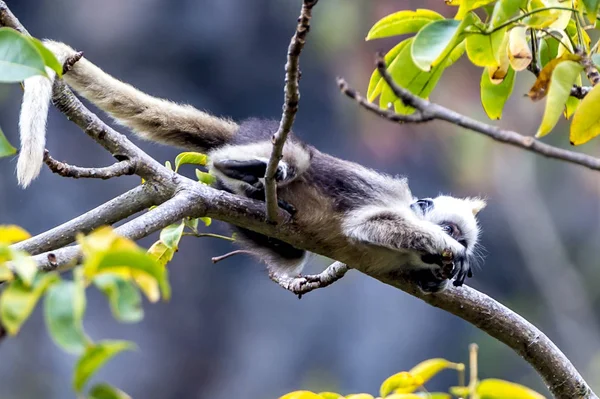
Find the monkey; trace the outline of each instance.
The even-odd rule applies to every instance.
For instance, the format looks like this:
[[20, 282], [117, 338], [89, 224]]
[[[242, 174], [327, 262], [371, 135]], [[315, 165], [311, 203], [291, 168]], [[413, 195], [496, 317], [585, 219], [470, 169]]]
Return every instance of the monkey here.
[[[414, 198], [405, 177], [387, 175], [354, 163], [331, 156], [303, 142], [292, 131], [283, 148], [283, 154], [275, 176], [279, 206], [289, 212], [297, 225], [337, 259], [349, 265], [359, 262], [371, 273], [402, 273], [411, 278], [423, 293], [442, 292], [453, 279], [454, 286], [461, 286], [466, 278], [472, 276], [480, 232], [476, 216], [487, 204], [482, 198], [459, 198], [443, 195], [433, 198]], [[272, 137], [278, 129], [278, 122], [253, 118], [239, 123], [224, 117], [217, 117], [188, 105], [184, 105], [150, 96], [106, 73], [83, 56], [62, 78], [76, 92], [143, 139], [208, 154], [208, 172], [216, 177], [215, 188], [256, 200], [265, 201], [264, 177], [273, 146]], [[24, 188], [37, 176], [41, 167], [45, 141], [45, 124], [55, 74], [49, 73], [49, 78], [35, 76], [24, 81], [24, 93], [20, 117], [21, 147], [17, 168], [18, 180]], [[308, 258], [308, 253], [285, 242], [250, 230], [232, 226], [238, 232], [236, 240], [266, 264], [271, 273], [290, 277], [299, 276]], [[63, 43], [45, 40], [44, 45], [53, 52], [62, 64], [76, 51]]]

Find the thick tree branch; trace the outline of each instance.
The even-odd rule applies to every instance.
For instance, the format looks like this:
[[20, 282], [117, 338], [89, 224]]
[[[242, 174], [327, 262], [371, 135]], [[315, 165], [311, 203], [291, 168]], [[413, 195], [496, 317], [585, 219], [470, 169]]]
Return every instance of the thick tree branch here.
[[273, 222], [278, 222], [277, 217], [278, 212], [277, 189], [275, 178], [279, 162], [281, 160], [284, 146], [295, 119], [300, 98], [299, 87], [300, 70], [299, 69], [299, 58], [305, 43], [310, 27], [310, 23], [312, 8], [317, 4], [318, 0], [303, 0], [301, 12], [295, 33], [291, 40], [288, 50], [287, 56], [284, 95], [283, 113], [281, 118], [279, 127], [273, 138], [273, 149], [270, 157], [265, 175], [265, 191], [267, 214], [268, 221]]
[[[120, 159], [128, 159], [136, 163], [136, 173], [147, 179], [147, 184], [128, 193], [128, 200], [137, 203], [136, 207], [122, 208], [116, 205], [116, 199], [74, 220], [15, 246], [38, 252], [42, 248], [56, 248], [56, 243], [71, 242], [76, 231], [90, 229], [98, 225], [98, 214], [109, 223], [115, 221], [110, 213], [112, 207], [125, 216], [150, 202], [163, 203], [156, 208], [117, 228], [118, 233], [135, 240], [146, 236], [186, 217], [208, 216], [276, 238], [303, 249], [334, 258], [334, 248], [314, 241], [313, 237], [291, 221], [286, 213], [276, 208], [278, 218], [284, 222], [277, 225], [265, 222], [267, 216], [263, 203], [237, 196], [202, 185], [169, 171], [138, 148], [127, 139], [106, 125], [82, 105], [62, 82], [58, 81], [55, 86], [55, 105], [84, 131]], [[435, 306], [452, 313], [473, 324], [512, 348], [533, 366], [543, 378], [551, 392], [558, 398], [597, 398], [562, 352], [540, 331], [521, 317], [491, 298], [469, 287], [450, 287], [446, 292], [424, 296], [404, 275], [394, 274], [380, 275], [374, 272], [378, 269], [364, 260], [351, 258], [351, 254], [337, 254], [338, 260], [376, 279], [405, 291]], [[542, 153], [534, 139], [529, 144], [520, 142], [527, 138], [513, 132], [506, 132], [477, 122], [419, 98], [409, 97], [399, 97], [423, 113], [431, 112], [432, 118], [446, 120], [483, 133], [493, 138]], [[63, 269], [79, 262], [80, 252], [78, 246], [70, 246], [34, 256], [41, 268], [48, 270]], [[0, 24], [26, 32], [9, 10], [4, 1], [0, 0]], [[589, 159], [577, 159], [570, 162], [586, 165]]]
[[125, 219], [134, 214], [149, 208], [162, 202], [168, 198], [159, 196], [153, 185], [147, 184], [142, 186], [138, 186], [131, 190], [80, 216], [50, 230], [24, 241], [14, 244], [14, 247], [34, 255], [60, 248], [73, 242], [79, 232], [86, 234], [103, 225], [111, 225]]
[[56, 160], [50, 156], [48, 151], [46, 149], [44, 156], [44, 163], [49, 167], [52, 172], [64, 177], [76, 178], [88, 178], [109, 179], [115, 177], [126, 175], [131, 175], [135, 174], [135, 165], [132, 161], [128, 160], [121, 161], [107, 167], [93, 168], [85, 168], [67, 164]]
[[[583, 166], [595, 170], [600, 170], [600, 159], [589, 155], [563, 149], [546, 144], [530, 136], [525, 136], [513, 131], [506, 130], [478, 121], [437, 104], [428, 101], [417, 96], [396, 84], [391, 76], [387, 71], [384, 61], [380, 56], [377, 61], [377, 69], [385, 81], [390, 87], [396, 96], [406, 104], [414, 108], [423, 115], [435, 120], [443, 120], [482, 134], [502, 143], [509, 144], [540, 155]], [[376, 107], [368, 106], [362, 102], [357, 100], [362, 107], [393, 122], [403, 122], [404, 116], [398, 116], [390, 111], [383, 112], [377, 111]], [[352, 89], [348, 85], [341, 77], [338, 82], [341, 91], [349, 97], [355, 99], [360, 96]]]

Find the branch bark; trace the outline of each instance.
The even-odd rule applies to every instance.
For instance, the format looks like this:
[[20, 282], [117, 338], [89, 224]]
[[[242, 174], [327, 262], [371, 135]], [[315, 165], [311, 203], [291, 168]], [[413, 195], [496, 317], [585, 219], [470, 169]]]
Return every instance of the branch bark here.
[[[124, 136], [111, 129], [85, 107], [62, 82], [57, 81], [54, 88], [54, 103], [65, 115], [114, 155], [135, 162], [136, 173], [147, 180], [146, 184], [42, 235], [35, 237], [14, 246], [34, 253], [46, 249], [54, 249], [50, 252], [40, 253], [34, 257], [40, 267], [46, 270], [65, 269], [80, 262], [80, 252], [77, 246], [56, 249], [72, 241], [77, 231], [87, 231], [101, 224], [117, 222], [117, 215], [126, 217], [155, 203], [161, 205], [118, 228], [116, 232], [132, 239], [140, 239], [185, 217], [208, 216], [273, 237], [314, 253], [332, 257], [333, 249], [321, 243], [315, 243], [312, 236], [293, 223], [287, 213], [277, 208], [277, 217], [284, 222], [277, 225], [265, 222], [267, 216], [263, 203], [216, 190], [176, 174], [161, 165], [133, 144]], [[402, 274], [375, 275], [373, 266], [343, 254], [338, 260], [382, 282], [393, 286], [464, 319], [512, 348], [535, 368], [556, 398], [597, 398], [578, 372], [561, 351], [540, 331], [520, 316], [489, 297], [467, 286], [453, 287], [442, 293], [425, 296]], [[428, 111], [436, 119], [446, 120], [488, 135], [493, 138], [544, 154], [547, 149], [542, 143], [535, 144], [521, 141], [529, 139], [513, 132], [506, 132], [477, 122], [419, 98], [411, 97], [404, 93], [407, 102], [423, 112]], [[10, 11], [4, 1], [0, 0], [0, 24], [13, 27], [22, 32], [26, 31]], [[600, 160], [592, 158], [596, 165], [584, 156], [569, 161], [600, 170]], [[555, 153], [554, 158], [570, 160]], [[314, 6], [316, 1], [304, 1]], [[338, 271], [345, 270], [340, 265]]]
[[268, 222], [278, 222], [277, 217], [278, 210], [277, 189], [275, 178], [279, 162], [281, 160], [284, 146], [295, 119], [300, 98], [299, 87], [300, 72], [299, 67], [299, 57], [304, 46], [310, 27], [310, 22], [312, 14], [312, 8], [317, 4], [318, 0], [304, 0], [302, 6], [301, 12], [295, 33], [291, 40], [288, 50], [287, 56], [284, 95], [284, 99], [283, 112], [278, 130], [273, 137], [273, 149], [270, 157], [265, 175], [265, 192], [267, 215]]

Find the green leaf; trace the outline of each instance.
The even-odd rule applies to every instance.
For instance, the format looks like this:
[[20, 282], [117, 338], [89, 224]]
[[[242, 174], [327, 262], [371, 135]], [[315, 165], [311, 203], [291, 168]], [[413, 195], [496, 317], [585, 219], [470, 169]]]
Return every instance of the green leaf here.
[[594, 25], [595, 23], [596, 18], [598, 10], [600, 4], [600, 0], [582, 0], [582, 2], [587, 12], [587, 16], [589, 21], [590, 21], [590, 24]]
[[392, 36], [416, 32], [431, 21], [444, 19], [443, 16], [433, 11], [425, 9], [418, 9], [414, 11], [404, 10], [389, 15], [381, 19], [375, 23], [368, 33], [365, 41]]
[[131, 396], [120, 390], [105, 383], [101, 383], [96, 385], [90, 390], [89, 395], [89, 399], [131, 399]]
[[179, 243], [182, 237], [184, 228], [185, 226], [183, 221], [170, 225], [163, 229], [160, 234], [160, 239], [165, 245], [174, 250], [177, 251]]
[[48, 49], [37, 39], [32, 37], [27, 37], [37, 49], [41, 55], [46, 66], [47, 66], [55, 71], [58, 77], [62, 77], [63, 66], [58, 60], [54, 54]]
[[422, 384], [426, 383], [434, 376], [443, 370], [447, 369], [464, 370], [464, 364], [458, 363], [454, 363], [442, 358], [433, 358], [421, 362], [412, 368], [409, 372], [412, 376], [417, 377], [422, 379]]
[[538, 393], [524, 386], [514, 383], [498, 379], [483, 379], [476, 388], [476, 391], [480, 399], [504, 399], [508, 398], [513, 399], [545, 399], [545, 397]]
[[457, 386], [454, 386], [450, 387], [449, 392], [453, 395], [457, 397], [465, 397], [463, 398], [469, 397], [470, 393], [471, 393], [469, 387]]
[[[385, 83], [382, 78], [377, 69], [375, 69], [372, 73], [367, 91], [367, 97], [368, 101], [373, 101], [381, 92]], [[404, 40], [399, 43], [395, 46], [386, 54], [384, 59], [387, 67], [393, 62], [400, 52], [402, 50], [410, 43], [412, 39], [408, 40]]]
[[10, 156], [16, 154], [17, 151], [15, 147], [14, 147], [9, 143], [1, 129], [0, 130], [0, 158]]
[[150, 247], [148, 251], [149, 255], [153, 257], [161, 266], [165, 267], [167, 263], [171, 261], [173, 257], [175, 252], [173, 248], [168, 247], [165, 243], [159, 240]]
[[95, 270], [97, 274], [104, 272], [120, 272], [124, 269], [133, 272], [135, 278], [141, 277], [137, 274], [147, 275], [157, 282], [163, 296], [168, 299], [170, 291], [169, 285], [166, 276], [166, 271], [152, 256], [141, 250], [113, 250], [103, 255], [99, 261]]
[[84, 352], [90, 341], [83, 332], [83, 316], [85, 311], [86, 303], [85, 292], [82, 279], [76, 279], [80, 281], [62, 281], [50, 287], [46, 295], [44, 305], [44, 310], [47, 327], [55, 343], [69, 353], [76, 354], [80, 354]]
[[506, 22], [513, 16], [522, 8], [524, 8], [527, 2], [526, 0], [500, 0], [496, 2], [490, 18], [490, 30]]
[[466, 37], [466, 49], [468, 57], [474, 65], [484, 67], [497, 65], [497, 55], [503, 40], [504, 36], [506, 33], [506, 29], [502, 29], [491, 34], [473, 34]]
[[51, 285], [59, 281], [58, 275], [51, 273], [39, 274], [34, 281], [32, 287], [26, 286], [22, 280], [14, 280], [5, 288], [0, 297], [0, 316], [2, 320], [2, 324], [6, 329], [9, 334], [14, 335], [18, 332], [22, 325], [28, 318], [43, 294]]
[[470, 11], [484, 6], [496, 0], [462, 0], [460, 3], [459, 9], [454, 19], [462, 19]]
[[[388, 68], [388, 71], [396, 83], [400, 86], [425, 99], [433, 90], [440, 78], [445, 68], [445, 65], [438, 65], [428, 72], [424, 72], [415, 65], [411, 56], [411, 47], [407, 45], [400, 53]], [[388, 104], [393, 103], [396, 113], [408, 114], [414, 112], [413, 108], [405, 106], [393, 93], [389, 86], [382, 81], [383, 87], [379, 101], [380, 107], [387, 108]], [[407, 40], [411, 42], [413, 38]]]
[[[565, 105], [564, 116], [567, 120], [571, 118], [574, 114], [579, 106], [581, 102], [581, 100], [575, 97], [571, 96], [569, 96]], [[576, 85], [581, 86], [582, 84], [582, 79], [580, 74], [576, 79], [575, 82]]]
[[0, 30], [0, 82], [4, 82], [8, 83], [19, 82], [36, 75], [46, 76], [44, 57], [30, 39], [11, 28], [3, 27]]
[[143, 319], [144, 314], [142, 306], [142, 301], [140, 292], [134, 283], [117, 275], [107, 274], [102, 274], [94, 277], [93, 282], [99, 290], [101, 290], [108, 298], [112, 314], [119, 322], [133, 323], [138, 322]]
[[207, 155], [201, 153], [193, 152], [185, 152], [178, 155], [175, 160], [175, 172], [177, 172], [180, 166], [184, 164], [206, 165], [207, 161]]
[[577, 78], [584, 68], [578, 63], [573, 61], [563, 61], [557, 65], [552, 73], [544, 114], [541, 124], [535, 137], [543, 137], [551, 131], [558, 121], [564, 110], [566, 102], [570, 95], [571, 89]]
[[540, 39], [539, 54], [540, 65], [542, 69], [550, 62], [554, 59], [557, 58], [558, 54], [559, 46], [561, 46], [560, 42], [553, 37], [547, 37], [541, 40]]
[[185, 226], [187, 227], [195, 233], [198, 233], [198, 230], [199, 218], [188, 218], [184, 219]]
[[135, 345], [128, 341], [105, 340], [88, 346], [83, 354], [76, 363], [73, 381], [73, 388], [78, 393], [82, 392], [85, 385], [92, 375], [108, 361], [122, 351], [135, 349]]
[[501, 83], [497, 84], [493, 84], [489, 76], [488, 68], [484, 68], [480, 83], [481, 91], [481, 100], [483, 108], [490, 119], [500, 119], [502, 115], [502, 111], [507, 100], [510, 96], [514, 87], [515, 77], [515, 71], [510, 67], [507, 75]]
[[411, 52], [414, 63], [420, 69], [427, 72], [433, 67], [441, 63], [450, 53], [464, 38], [462, 34], [464, 28], [472, 23], [472, 18], [466, 18], [462, 21], [452, 20], [443, 20], [433, 21], [420, 30], [414, 38], [411, 48]]
[[600, 115], [597, 111], [600, 104], [600, 85], [596, 85], [582, 100], [573, 117], [570, 129], [570, 141], [572, 145], [582, 145], [600, 134]]
[[196, 169], [195, 172], [196, 176], [200, 183], [206, 184], [207, 185], [211, 185], [216, 182], [216, 177], [208, 173], [200, 171], [201, 170]]

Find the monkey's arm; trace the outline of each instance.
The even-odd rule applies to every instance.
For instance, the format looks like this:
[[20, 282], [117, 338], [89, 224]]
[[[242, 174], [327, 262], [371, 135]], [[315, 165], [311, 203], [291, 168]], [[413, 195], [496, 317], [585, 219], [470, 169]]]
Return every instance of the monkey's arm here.
[[[188, 105], [182, 105], [148, 95], [106, 73], [85, 58], [81, 58], [64, 76], [64, 80], [77, 92], [101, 109], [111, 115], [116, 121], [129, 128], [144, 138], [170, 145], [203, 151], [229, 142], [239, 127], [234, 121], [213, 116]], [[63, 43], [46, 40], [43, 44], [57, 55], [58, 59], [64, 59], [75, 54], [75, 50]]]
[[362, 242], [384, 247], [395, 250], [401, 250], [416, 251], [421, 257], [423, 263], [441, 265], [441, 256], [450, 251], [452, 260], [462, 263], [465, 258], [465, 248], [452, 238], [443, 232], [441, 227], [433, 223], [416, 218], [409, 208], [399, 207], [382, 208], [381, 206], [368, 206], [352, 212], [346, 217], [343, 226], [345, 234], [349, 237]]

